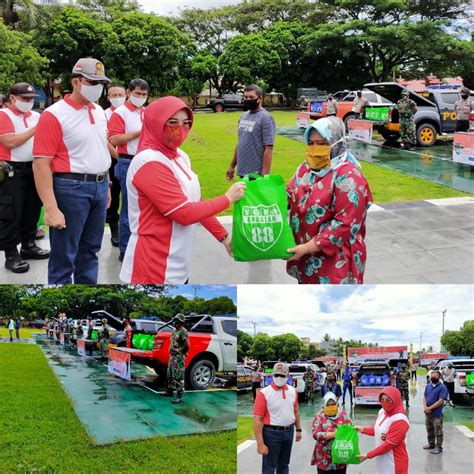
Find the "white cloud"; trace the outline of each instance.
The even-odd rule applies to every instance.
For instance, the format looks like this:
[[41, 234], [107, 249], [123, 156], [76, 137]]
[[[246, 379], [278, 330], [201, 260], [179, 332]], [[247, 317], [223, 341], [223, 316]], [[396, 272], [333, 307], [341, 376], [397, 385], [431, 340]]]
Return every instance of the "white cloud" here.
[[214, 7], [240, 3], [241, 0], [161, 0], [157, 1], [145, 0], [139, 0], [139, 2], [145, 12], [154, 12], [160, 15], [177, 15], [180, 9], [193, 8], [208, 9]]

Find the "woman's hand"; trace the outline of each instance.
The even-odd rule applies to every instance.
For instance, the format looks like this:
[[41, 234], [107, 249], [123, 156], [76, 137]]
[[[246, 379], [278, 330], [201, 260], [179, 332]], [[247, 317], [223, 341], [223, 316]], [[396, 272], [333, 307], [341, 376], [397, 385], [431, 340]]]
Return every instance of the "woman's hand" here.
[[325, 440], [327, 440], [328, 441], [336, 438], [336, 433], [335, 431], [333, 432], [326, 432], [325, 435]]
[[355, 430], [361, 433], [362, 432], [364, 428], [360, 426], [356, 425], [354, 425], [354, 429], [357, 429]]
[[304, 244], [297, 245], [296, 247], [288, 249], [287, 252], [295, 254], [287, 261], [293, 261], [301, 259], [304, 255], [317, 252], [320, 250], [314, 241], [315, 240], [311, 240]]
[[359, 457], [359, 459], [361, 463], [365, 461], [367, 458], [368, 460], [367, 454], [360, 454], [356, 456], [358, 459]]
[[230, 235], [227, 235], [224, 240], [221, 241], [221, 242], [224, 246], [227, 252], [231, 257], [233, 256], [232, 251], [232, 240]]
[[244, 195], [246, 187], [246, 184], [243, 182], [237, 182], [231, 186], [225, 194], [228, 198], [231, 204], [241, 199]]

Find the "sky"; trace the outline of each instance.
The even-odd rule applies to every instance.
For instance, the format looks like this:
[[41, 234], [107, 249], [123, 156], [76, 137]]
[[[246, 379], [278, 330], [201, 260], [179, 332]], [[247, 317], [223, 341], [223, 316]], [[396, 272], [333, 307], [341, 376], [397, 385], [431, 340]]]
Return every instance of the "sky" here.
[[240, 285], [238, 289], [238, 301], [239, 329], [253, 335], [254, 329], [252, 322], [257, 322], [257, 332], [264, 332], [270, 335], [274, 335], [291, 332], [300, 337], [310, 337], [312, 342], [320, 342], [325, 333], [329, 333], [331, 337], [376, 342], [380, 345], [405, 345], [414, 344], [414, 350], [418, 350], [421, 331], [423, 347], [433, 346], [435, 350], [439, 350], [442, 325], [442, 310], [446, 309], [445, 330], [458, 330], [465, 320], [474, 319], [474, 287], [467, 285], [380, 285], [346, 286]]
[[235, 4], [240, 3], [240, 0], [154, 0], [156, 1], [148, 0], [138, 0], [145, 12], [154, 12], [160, 15], [164, 15], [166, 16], [171, 15], [175, 16], [179, 13], [180, 9], [182, 10], [186, 8], [195, 8], [206, 9], [214, 7]]
[[229, 298], [235, 303], [237, 302], [237, 293], [236, 286], [220, 285], [177, 285], [177, 286], [169, 288], [167, 294], [170, 296], [175, 296], [180, 295], [185, 297], [188, 299], [192, 299], [196, 296], [200, 298], [204, 298], [205, 300], [223, 296], [227, 296]]

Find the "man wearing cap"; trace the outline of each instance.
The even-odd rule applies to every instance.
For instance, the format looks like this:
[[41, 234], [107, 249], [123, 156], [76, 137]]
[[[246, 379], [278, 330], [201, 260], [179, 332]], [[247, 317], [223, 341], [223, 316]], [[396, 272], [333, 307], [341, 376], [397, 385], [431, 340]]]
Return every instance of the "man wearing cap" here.
[[103, 109], [95, 103], [102, 95], [104, 84], [111, 82], [105, 75], [104, 64], [93, 58], [82, 58], [73, 67], [71, 83], [74, 91], [45, 110], [38, 123], [33, 150], [35, 183], [45, 209], [44, 221], [50, 228], [51, 255], [48, 268], [48, 284], [82, 283], [87, 284], [97, 284], [98, 268], [98, 256], [104, 231], [109, 192], [108, 173], [111, 163], [107, 133], [107, 120]]
[[[5, 252], [5, 267], [15, 273], [22, 273], [28, 271], [31, 265], [24, 259], [44, 259], [49, 257], [49, 251], [39, 248], [35, 243], [36, 230], [41, 208], [41, 202], [35, 188], [32, 168], [33, 156], [33, 138], [40, 115], [32, 110], [36, 94], [33, 86], [27, 83], [16, 83], [11, 88], [8, 95], [9, 103], [7, 107], [0, 109], [0, 249]], [[19, 254], [17, 247], [21, 242], [21, 249]]]
[[456, 132], [469, 132], [469, 115], [473, 109], [474, 105], [473, 101], [469, 99], [470, 90], [464, 87], [461, 90], [461, 99], [455, 102], [455, 110], [457, 119], [456, 126]]
[[254, 432], [257, 445], [257, 452], [262, 455], [262, 474], [288, 473], [292, 446], [296, 427], [296, 442], [300, 441], [302, 434], [298, 405], [298, 395], [295, 388], [287, 384], [289, 367], [286, 363], [278, 362], [273, 366], [273, 383], [258, 392], [254, 407]]
[[128, 86], [127, 95], [128, 99], [125, 104], [117, 108], [111, 115], [108, 126], [109, 132], [109, 138], [112, 145], [116, 146], [119, 157], [115, 170], [115, 175], [119, 181], [122, 192], [122, 204], [120, 213], [119, 228], [119, 249], [120, 251], [119, 260], [123, 261], [124, 256], [131, 233], [129, 224], [128, 213], [128, 205], [126, 181], [128, 169], [131, 161], [137, 152], [139, 138], [143, 122], [144, 106], [148, 98], [149, 86], [145, 80], [137, 78], [131, 81]]
[[[120, 183], [115, 174], [115, 168], [118, 158], [118, 153], [114, 146], [110, 153], [112, 158], [111, 167], [109, 172], [109, 176], [111, 183], [111, 201], [107, 213], [106, 221], [109, 225], [111, 233], [111, 242], [114, 247], [119, 247], [119, 235], [118, 230], [119, 216], [118, 212], [120, 207]], [[108, 122], [112, 114], [116, 109], [124, 104], [126, 99], [126, 92], [124, 87], [112, 83], [107, 89], [107, 98], [111, 106], [105, 110], [105, 112]]]
[[185, 318], [183, 314], [177, 314], [174, 319], [174, 325], [175, 329], [171, 335], [170, 344], [170, 357], [167, 372], [168, 386], [166, 391], [160, 395], [165, 396], [173, 396], [173, 391], [176, 390], [176, 396], [172, 401], [174, 404], [181, 403], [184, 392], [185, 366], [185, 362], [186, 356], [189, 351], [189, 338], [188, 331], [184, 328]]

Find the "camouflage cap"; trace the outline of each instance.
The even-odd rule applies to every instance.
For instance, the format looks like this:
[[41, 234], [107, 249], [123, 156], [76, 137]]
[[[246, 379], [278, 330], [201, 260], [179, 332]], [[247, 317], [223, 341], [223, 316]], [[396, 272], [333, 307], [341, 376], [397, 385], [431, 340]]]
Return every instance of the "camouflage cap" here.
[[73, 74], [80, 74], [89, 80], [94, 81], [102, 81], [106, 82], [111, 83], [111, 80], [105, 76], [105, 70], [104, 66], [102, 62], [96, 59], [92, 58], [80, 58], [76, 63], [72, 71]]
[[410, 91], [408, 89], [404, 89], [402, 92], [403, 97], [404, 96], [408, 96], [410, 95]]

